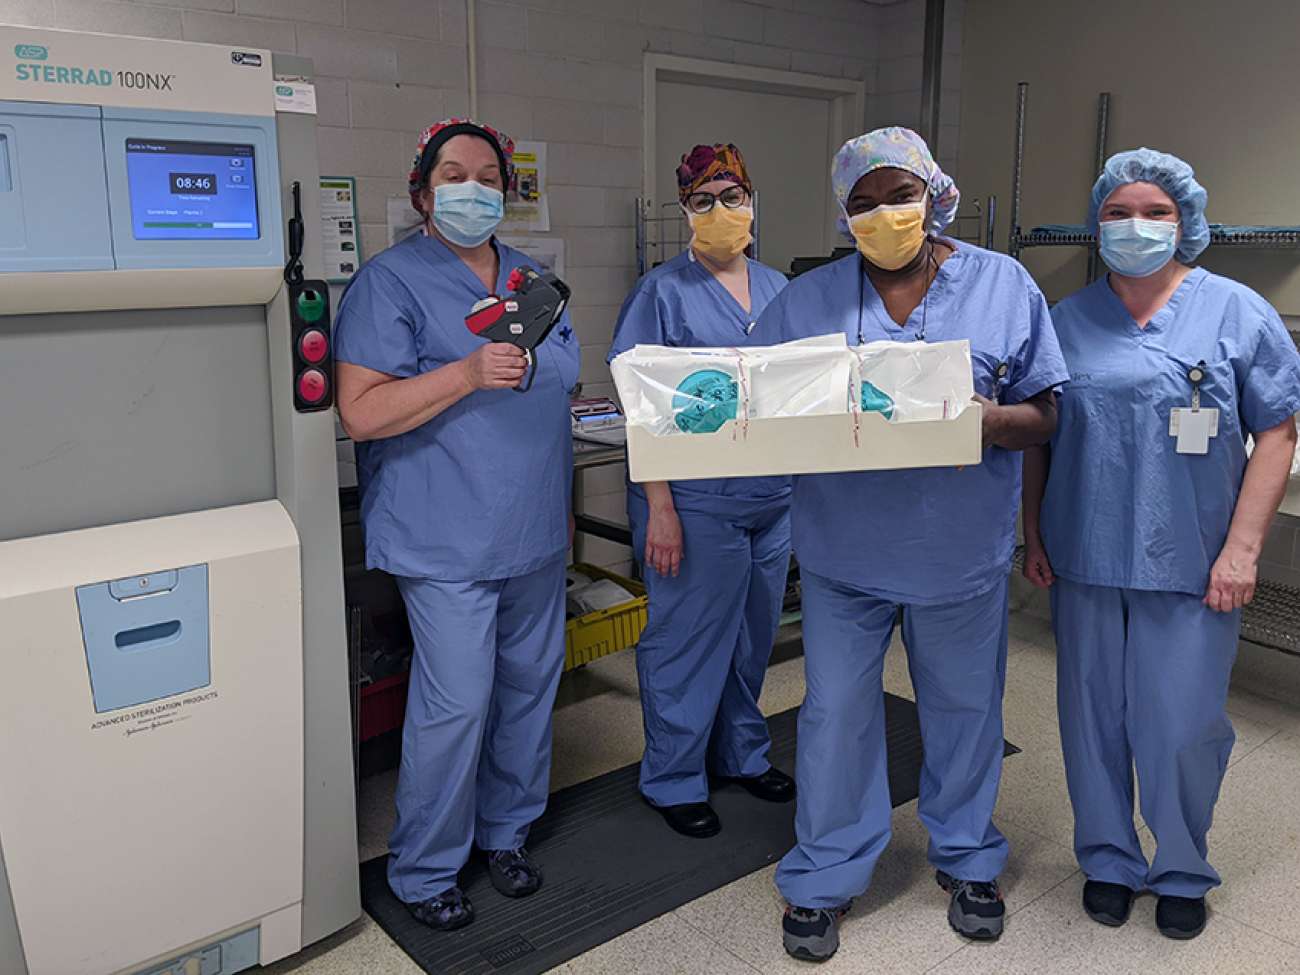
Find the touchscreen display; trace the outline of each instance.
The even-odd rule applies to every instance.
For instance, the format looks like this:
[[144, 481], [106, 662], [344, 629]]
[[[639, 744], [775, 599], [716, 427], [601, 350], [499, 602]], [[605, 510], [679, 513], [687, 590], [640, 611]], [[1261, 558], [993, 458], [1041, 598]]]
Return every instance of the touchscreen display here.
[[253, 145], [130, 138], [126, 139], [126, 158], [134, 238], [138, 240], [252, 240], [260, 238], [258, 216]]

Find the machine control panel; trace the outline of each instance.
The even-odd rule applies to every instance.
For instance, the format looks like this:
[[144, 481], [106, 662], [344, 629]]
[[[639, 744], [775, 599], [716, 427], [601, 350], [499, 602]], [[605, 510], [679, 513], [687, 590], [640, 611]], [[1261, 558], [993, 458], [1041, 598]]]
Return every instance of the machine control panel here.
[[332, 385], [333, 366], [330, 336], [329, 286], [322, 280], [307, 280], [289, 286], [289, 299], [291, 312], [292, 360], [295, 409], [300, 412], [317, 412], [332, 408], [334, 401]]
[[255, 147], [251, 144], [182, 141], [170, 139], [128, 138], [124, 143], [133, 232], [135, 240], [256, 240], [260, 237], [256, 190]]

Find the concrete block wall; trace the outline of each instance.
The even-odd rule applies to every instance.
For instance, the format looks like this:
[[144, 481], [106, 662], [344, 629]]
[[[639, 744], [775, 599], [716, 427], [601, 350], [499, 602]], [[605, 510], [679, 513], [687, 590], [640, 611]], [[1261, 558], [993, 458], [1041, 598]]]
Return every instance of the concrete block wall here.
[[[865, 80], [871, 100], [866, 123], [897, 121], [917, 125], [924, 0], [882, 6], [865, 0], [481, 0], [477, 5], [479, 115], [519, 139], [539, 139], [549, 143], [552, 234], [566, 240], [568, 279], [574, 290], [573, 320], [583, 346], [582, 381], [589, 394], [612, 393], [604, 360], [619, 306], [634, 282], [633, 200], [641, 189], [642, 53], [649, 51]], [[417, 131], [433, 119], [468, 112], [468, 36], [465, 0], [0, 0], [0, 22], [263, 47], [312, 57], [317, 73], [321, 172], [357, 177], [363, 256], [372, 256], [386, 244], [386, 198], [403, 194]], [[624, 519], [622, 467], [591, 471], [587, 476], [587, 511], [616, 520]], [[628, 550], [590, 539], [587, 555], [601, 564], [625, 564]], [[959, 60], [945, 63], [945, 90], [959, 82]], [[959, 24], [962, 0], [948, 0], [950, 24]], [[955, 158], [956, 138], [941, 138], [940, 152]]]
[[[879, 38], [875, 82], [868, 106], [868, 120], [871, 126], [898, 124], [919, 130], [921, 123], [921, 106], [925, 0], [904, 0], [879, 10]], [[965, 0], [945, 0], [944, 53], [941, 78], [940, 130], [938, 144], [930, 146], [944, 171], [957, 178], [959, 165], [958, 150], [959, 142], [962, 30]]]

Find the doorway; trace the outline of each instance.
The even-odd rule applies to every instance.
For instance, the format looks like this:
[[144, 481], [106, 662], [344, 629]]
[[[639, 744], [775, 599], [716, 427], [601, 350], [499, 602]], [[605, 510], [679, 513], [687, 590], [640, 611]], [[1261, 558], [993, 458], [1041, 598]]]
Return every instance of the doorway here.
[[[677, 189], [675, 171], [683, 154], [697, 143], [734, 143], [741, 149], [758, 195], [757, 216], [760, 261], [787, 273], [794, 258], [829, 254], [838, 242], [829, 176], [831, 158], [843, 141], [860, 133], [865, 120], [865, 86], [862, 82], [665, 55], [646, 56], [646, 122], [643, 191], [651, 215], [676, 217]], [[676, 232], [667, 222], [658, 230], [664, 245], [656, 260], [669, 259], [689, 231]]]

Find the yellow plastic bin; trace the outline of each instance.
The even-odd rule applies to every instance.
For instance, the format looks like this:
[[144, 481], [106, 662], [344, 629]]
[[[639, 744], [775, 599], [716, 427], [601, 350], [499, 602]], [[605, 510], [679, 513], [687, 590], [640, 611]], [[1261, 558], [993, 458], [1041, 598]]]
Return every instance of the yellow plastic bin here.
[[566, 625], [566, 671], [635, 645], [647, 622], [647, 599], [643, 584], [589, 564], [578, 563], [571, 568], [595, 579], [610, 579], [634, 594], [637, 598], [613, 607], [569, 620]]

